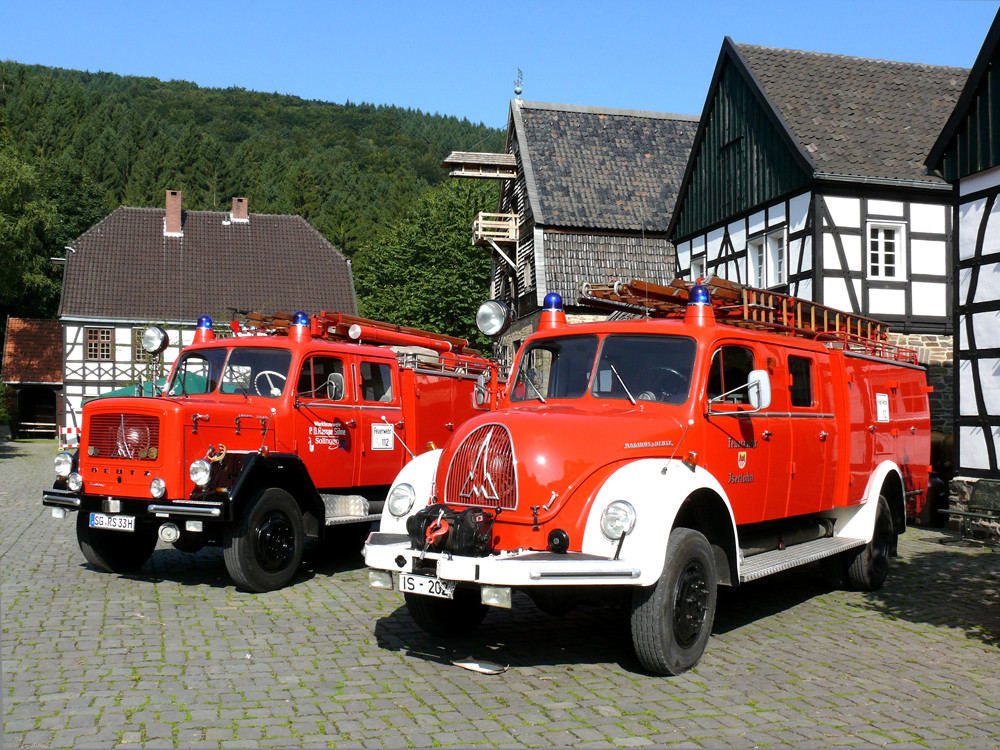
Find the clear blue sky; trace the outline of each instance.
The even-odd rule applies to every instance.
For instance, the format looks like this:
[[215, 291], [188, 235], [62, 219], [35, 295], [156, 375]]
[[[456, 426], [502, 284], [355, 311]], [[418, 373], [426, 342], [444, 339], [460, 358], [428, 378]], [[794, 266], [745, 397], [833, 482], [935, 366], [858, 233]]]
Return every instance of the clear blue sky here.
[[700, 114], [723, 38], [728, 35], [737, 42], [912, 62], [971, 67], [997, 11], [1000, 0], [771, 0], [694, 0], [647, 2], [600, 0], [505, 2], [420, 1], [237, 2], [112, 2], [108, 0], [0, 0], [0, 59], [74, 69], [187, 80], [206, 87], [234, 86], [338, 103], [347, 101], [397, 105], [504, 127], [517, 69], [523, 70], [523, 98], [529, 100], [692, 114]]

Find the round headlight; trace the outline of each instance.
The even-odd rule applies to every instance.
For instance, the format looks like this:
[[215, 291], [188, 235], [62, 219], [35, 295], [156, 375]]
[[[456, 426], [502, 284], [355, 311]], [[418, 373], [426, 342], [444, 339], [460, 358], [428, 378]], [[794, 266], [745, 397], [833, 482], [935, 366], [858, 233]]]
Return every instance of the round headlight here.
[[73, 458], [71, 454], [63, 452], [61, 452], [54, 457], [54, 468], [57, 476], [62, 477], [68, 476], [72, 470]]
[[629, 534], [634, 527], [636, 519], [636, 512], [632, 505], [625, 501], [615, 501], [608, 506], [602, 514], [600, 524], [602, 532], [606, 537], [612, 540], [619, 540], [623, 534]]
[[160, 478], [154, 478], [150, 484], [150, 492], [153, 497], [159, 499], [165, 495], [166, 489], [166, 483]]
[[476, 316], [476, 323], [479, 330], [488, 337], [494, 337], [502, 335], [510, 326], [513, 321], [513, 313], [509, 306], [498, 300], [488, 300], [479, 307]]
[[143, 333], [141, 339], [141, 344], [144, 350], [150, 354], [157, 354], [161, 352], [168, 346], [169, 340], [166, 332], [161, 326], [153, 326], [146, 329]]
[[211, 470], [210, 464], [203, 459], [197, 459], [190, 464], [189, 471], [189, 475], [192, 481], [197, 485], [203, 487], [208, 484], [210, 478]]
[[401, 517], [407, 514], [413, 506], [415, 498], [415, 492], [412, 486], [406, 483], [402, 483], [394, 487], [391, 491], [387, 499], [387, 503], [390, 513], [396, 517]]
[[79, 492], [83, 487], [83, 481], [82, 476], [78, 473], [74, 472], [67, 477], [67, 485], [70, 490], [74, 492]]

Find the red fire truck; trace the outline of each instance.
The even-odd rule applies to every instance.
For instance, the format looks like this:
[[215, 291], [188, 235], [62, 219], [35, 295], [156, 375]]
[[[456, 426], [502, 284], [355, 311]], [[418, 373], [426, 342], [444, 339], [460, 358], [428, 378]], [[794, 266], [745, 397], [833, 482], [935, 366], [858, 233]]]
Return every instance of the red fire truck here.
[[489, 606], [510, 607], [513, 591], [525, 592], [543, 611], [556, 612], [597, 597], [624, 598], [630, 612], [633, 646], [641, 664], [655, 674], [678, 674], [697, 664], [712, 630], [718, 585], [734, 586], [818, 560], [830, 581], [866, 590], [881, 587], [908, 515], [918, 514], [928, 483], [930, 431], [926, 377], [913, 352], [888, 345], [885, 324], [805, 301], [712, 278], [696, 285], [679, 281], [666, 286], [637, 282], [584, 286], [583, 297], [593, 303], [642, 313], [642, 318], [567, 325], [557, 294], [548, 297], [539, 330], [523, 343], [496, 411], [468, 420], [442, 449], [423, 454], [404, 468], [390, 489], [379, 528], [364, 546], [371, 586], [401, 591], [416, 623], [433, 634], [451, 635], [477, 627]]
[[[56, 518], [76, 509], [78, 542], [88, 563], [105, 572], [123, 572], [141, 567], [150, 556], [159, 538], [183, 551], [196, 551], [206, 545], [222, 545], [227, 568], [235, 584], [254, 593], [281, 588], [291, 580], [302, 558], [305, 537], [318, 537], [359, 549], [373, 520], [377, 520], [390, 482], [412, 455], [442, 442], [473, 413], [475, 385], [497, 375], [490, 363], [468, 348], [466, 340], [334, 313], [250, 316], [249, 325], [233, 323], [234, 337], [216, 339], [209, 317], [200, 319], [194, 343], [181, 352], [160, 396], [94, 399], [84, 406], [81, 443], [77, 454], [61, 453], [54, 462], [58, 479], [42, 498]], [[154, 327], [146, 331], [146, 349], [157, 353], [167, 346], [165, 332]]]

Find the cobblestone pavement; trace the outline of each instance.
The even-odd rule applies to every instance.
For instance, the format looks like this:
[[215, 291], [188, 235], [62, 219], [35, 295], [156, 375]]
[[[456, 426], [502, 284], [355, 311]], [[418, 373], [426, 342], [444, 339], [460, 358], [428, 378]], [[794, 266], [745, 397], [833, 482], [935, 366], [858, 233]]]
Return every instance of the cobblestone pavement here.
[[[211, 549], [189, 556], [162, 545], [137, 575], [104, 575], [87, 567], [75, 541], [73, 517], [56, 521], [40, 505], [40, 490], [50, 482], [53, 443], [0, 443], [0, 536], [3, 747], [271, 747], [484, 745], [489, 746], [859, 746], [996, 746], [1000, 734], [1000, 554], [955, 542], [951, 533], [912, 528], [901, 538], [900, 555], [883, 590], [873, 594], [828, 590], [811, 567], [720, 593], [719, 615], [705, 657], [695, 670], [677, 678], [651, 677], [637, 667], [622, 614], [606, 607], [581, 608], [560, 619], [544, 614], [524, 599], [514, 611], [492, 611], [475, 637], [444, 644], [416, 628], [398, 595], [370, 590], [360, 557], [330, 562], [312, 549], [298, 581], [286, 590], [259, 595], [238, 592], [228, 581], [221, 553]], [[510, 665], [505, 673], [493, 676], [464, 671], [450, 662], [469, 655]]]

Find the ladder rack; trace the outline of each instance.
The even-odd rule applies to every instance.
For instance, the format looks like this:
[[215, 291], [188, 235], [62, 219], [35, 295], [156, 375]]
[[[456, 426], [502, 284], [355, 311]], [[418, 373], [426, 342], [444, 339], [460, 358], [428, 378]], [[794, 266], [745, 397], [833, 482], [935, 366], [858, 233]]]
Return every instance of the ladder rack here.
[[[337, 312], [321, 311], [319, 315], [310, 316], [310, 332], [313, 337], [334, 341], [341, 341], [357, 343], [357, 339], [350, 336], [349, 331], [353, 325], [361, 326], [362, 334], [361, 340], [367, 339], [366, 332], [385, 332], [389, 334], [400, 334], [414, 339], [414, 345], [421, 345], [416, 340], [423, 339], [429, 342], [445, 342], [450, 345], [450, 353], [458, 355], [481, 356], [478, 351], [469, 347], [466, 339], [404, 326], [397, 325]], [[246, 320], [243, 329], [249, 332], [264, 334], [288, 334], [293, 323], [294, 315], [289, 313], [277, 312], [270, 315], [252, 312], [245, 315]]]
[[[803, 337], [822, 342], [831, 347], [882, 358], [917, 364], [916, 351], [888, 343], [889, 324], [868, 317], [846, 312], [782, 293], [741, 285], [713, 275], [700, 281], [708, 289], [717, 322], [742, 328]], [[666, 286], [636, 279], [626, 282], [612, 281], [603, 284], [585, 283], [581, 286], [580, 302], [586, 304], [631, 312], [652, 317], [683, 318], [687, 307], [690, 291], [696, 283], [676, 279]]]

